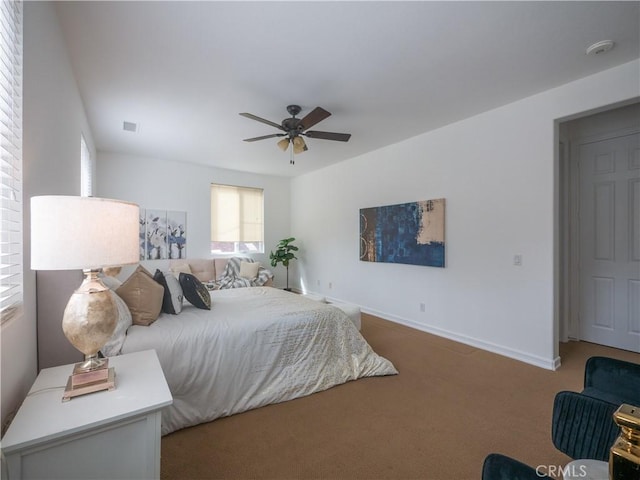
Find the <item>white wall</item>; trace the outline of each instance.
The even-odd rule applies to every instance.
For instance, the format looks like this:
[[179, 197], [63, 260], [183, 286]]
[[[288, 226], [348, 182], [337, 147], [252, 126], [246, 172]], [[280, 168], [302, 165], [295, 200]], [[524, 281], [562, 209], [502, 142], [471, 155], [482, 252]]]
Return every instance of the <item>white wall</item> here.
[[[556, 322], [555, 280], [557, 268], [554, 251], [557, 198], [556, 119], [640, 96], [639, 61], [635, 61], [593, 76], [565, 85], [327, 168], [292, 180], [292, 234], [300, 239], [301, 261], [297, 263], [299, 277], [292, 281], [303, 289], [361, 305], [365, 311], [547, 368], [554, 368], [559, 360]], [[359, 262], [359, 209], [363, 208], [446, 197], [446, 267], [442, 268]], [[513, 266], [513, 254], [523, 254], [523, 266]], [[419, 303], [426, 303], [426, 312], [420, 312]]]
[[13, 320], [2, 328], [1, 401], [2, 422], [20, 404], [35, 378], [37, 369], [36, 306], [35, 273], [30, 270], [29, 229], [29, 200], [31, 196], [45, 194], [69, 194], [78, 195], [80, 191], [80, 136], [83, 132], [90, 150], [94, 150], [92, 137], [77, 88], [55, 12], [51, 3], [39, 2], [25, 2], [24, 6], [23, 149], [23, 198], [25, 202], [24, 215], [24, 317]]
[[[210, 258], [210, 183], [238, 185], [264, 189], [265, 254], [251, 255], [270, 270], [268, 255], [280, 239], [288, 236], [290, 232], [290, 178], [260, 175], [187, 163], [115, 154], [98, 153], [97, 166], [97, 196], [115, 198], [135, 202], [142, 208], [182, 211], [187, 211], [187, 258]], [[285, 286], [285, 271], [279, 266], [275, 271], [275, 286]], [[150, 268], [165, 268], [167, 262], [157, 261], [143, 262]]]

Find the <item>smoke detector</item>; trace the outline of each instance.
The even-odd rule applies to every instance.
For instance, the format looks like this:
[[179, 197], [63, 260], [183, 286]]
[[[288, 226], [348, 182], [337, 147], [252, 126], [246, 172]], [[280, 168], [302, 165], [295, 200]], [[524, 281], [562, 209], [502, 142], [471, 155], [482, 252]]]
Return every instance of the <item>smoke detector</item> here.
[[602, 54], [607, 52], [613, 48], [615, 44], [612, 40], [604, 40], [595, 43], [588, 47], [586, 51], [586, 55], [597, 55]]

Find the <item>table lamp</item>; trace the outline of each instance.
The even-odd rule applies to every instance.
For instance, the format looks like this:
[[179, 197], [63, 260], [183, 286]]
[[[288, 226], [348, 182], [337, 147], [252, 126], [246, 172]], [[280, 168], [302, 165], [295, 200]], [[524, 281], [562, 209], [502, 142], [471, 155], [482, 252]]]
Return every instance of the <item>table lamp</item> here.
[[631, 480], [640, 478], [640, 407], [627, 404], [622, 404], [613, 415], [614, 421], [620, 428], [620, 433], [610, 450], [609, 465], [609, 478], [612, 480]]
[[85, 355], [85, 361], [75, 365], [63, 396], [63, 401], [86, 393], [115, 388], [115, 371], [108, 367], [108, 359], [97, 358], [99, 350], [111, 337], [116, 327], [118, 316], [116, 303], [112, 294], [97, 275], [102, 268], [139, 262], [139, 208], [135, 204], [117, 200], [89, 197], [67, 196], [38, 196], [31, 198], [31, 269], [36, 270], [66, 270], [83, 269], [85, 279], [71, 297], [64, 311], [62, 322], [63, 332], [72, 345]]

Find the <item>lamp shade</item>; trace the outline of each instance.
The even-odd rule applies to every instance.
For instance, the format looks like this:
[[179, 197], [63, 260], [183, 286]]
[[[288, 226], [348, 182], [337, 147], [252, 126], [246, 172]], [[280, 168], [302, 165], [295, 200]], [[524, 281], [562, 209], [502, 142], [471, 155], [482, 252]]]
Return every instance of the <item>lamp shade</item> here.
[[109, 266], [137, 263], [139, 259], [139, 207], [135, 204], [118, 200], [89, 197], [67, 196], [40, 196], [31, 198], [31, 269], [36, 270], [96, 269]]

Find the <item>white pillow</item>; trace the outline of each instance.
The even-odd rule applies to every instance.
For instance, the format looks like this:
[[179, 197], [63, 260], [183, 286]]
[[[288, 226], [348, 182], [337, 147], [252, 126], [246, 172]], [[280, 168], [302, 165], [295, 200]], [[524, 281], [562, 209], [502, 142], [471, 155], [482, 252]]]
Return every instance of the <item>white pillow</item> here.
[[99, 277], [105, 286], [111, 290], [114, 291], [122, 285], [122, 282], [118, 279], [112, 276], [108, 276], [103, 274], [99, 274]]
[[118, 319], [113, 335], [101, 349], [102, 354], [106, 357], [112, 357], [120, 354], [126, 335], [128, 329], [132, 324], [132, 317], [129, 308], [122, 298], [112, 291], [110, 291], [117, 305]]
[[239, 276], [245, 278], [249, 280], [255, 280], [257, 276], [260, 267], [260, 263], [256, 262], [251, 262], [241, 261], [240, 266]]

